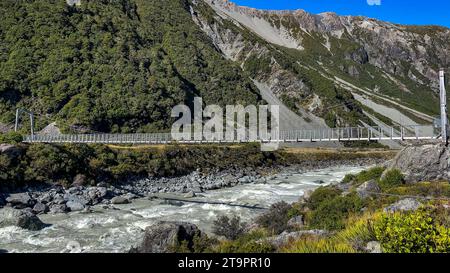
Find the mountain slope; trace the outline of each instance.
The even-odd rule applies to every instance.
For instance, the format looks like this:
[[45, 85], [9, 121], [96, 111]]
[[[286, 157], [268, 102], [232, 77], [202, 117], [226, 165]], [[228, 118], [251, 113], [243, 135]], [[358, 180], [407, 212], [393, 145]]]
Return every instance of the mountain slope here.
[[[439, 112], [438, 95], [438, 68], [450, 69], [450, 30], [442, 27], [428, 26], [421, 27], [396, 25], [363, 17], [341, 16], [331, 13], [313, 15], [301, 10], [293, 11], [263, 11], [250, 8], [240, 7], [226, 0], [205, 0], [219, 16], [209, 17], [208, 21], [203, 21], [203, 27], [227, 56], [252, 71], [257, 71], [258, 77], [265, 77], [269, 82], [274, 73], [274, 66], [280, 65], [282, 70], [292, 70], [300, 82], [325, 82], [332, 81], [334, 85], [345, 89], [354, 95], [358, 93], [375, 102], [380, 102], [392, 107], [398, 107], [398, 103], [402, 104], [401, 110], [417, 122], [428, 122]], [[294, 100], [305, 101], [299, 94], [307, 95], [309, 90], [303, 86], [296, 85], [294, 89], [302, 91], [296, 92], [285, 87], [280, 97], [286, 96]], [[272, 44], [272, 49], [255, 39], [251, 40], [241, 34], [243, 30], [255, 34], [259, 39]], [[322, 98], [318, 89], [324, 89], [321, 85], [312, 92]], [[417, 110], [426, 114], [416, 115]], [[314, 111], [319, 115], [324, 115], [320, 111]], [[280, 58], [276, 55], [283, 55], [284, 61]], [[372, 112], [377, 109], [364, 109]], [[290, 100], [285, 98], [286, 104]]]

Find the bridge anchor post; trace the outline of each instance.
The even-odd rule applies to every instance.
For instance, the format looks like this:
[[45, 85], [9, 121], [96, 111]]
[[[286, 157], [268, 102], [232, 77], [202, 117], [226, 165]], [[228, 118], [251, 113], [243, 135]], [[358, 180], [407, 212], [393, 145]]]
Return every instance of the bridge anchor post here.
[[447, 106], [447, 98], [445, 86], [445, 74], [443, 69], [441, 69], [439, 73], [440, 81], [440, 95], [441, 115], [441, 134], [442, 138], [446, 145], [448, 145], [448, 127]]

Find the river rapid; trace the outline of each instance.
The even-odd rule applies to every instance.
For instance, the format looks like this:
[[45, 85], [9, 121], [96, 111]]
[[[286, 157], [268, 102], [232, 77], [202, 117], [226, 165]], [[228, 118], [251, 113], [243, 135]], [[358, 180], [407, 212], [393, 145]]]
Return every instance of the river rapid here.
[[114, 205], [114, 209], [106, 209], [101, 206], [92, 207], [93, 212], [89, 213], [78, 212], [63, 214], [48, 214], [39, 216], [42, 221], [52, 225], [40, 231], [28, 231], [14, 226], [0, 228], [0, 249], [4, 249], [10, 252], [126, 252], [133, 246], [138, 245], [142, 238], [146, 227], [160, 220], [175, 221], [185, 221], [198, 225], [201, 230], [211, 234], [212, 224], [218, 215], [238, 215], [245, 221], [249, 221], [260, 214], [271, 205], [279, 201], [294, 202], [307, 190], [312, 190], [322, 186], [340, 182], [347, 173], [359, 173], [364, 167], [343, 166], [300, 173], [290, 171], [281, 173], [264, 183], [243, 184], [234, 187], [205, 192], [190, 201], [186, 199], [182, 202], [165, 202], [160, 199], [151, 200], [147, 198], [133, 200], [132, 204], [120, 205]]

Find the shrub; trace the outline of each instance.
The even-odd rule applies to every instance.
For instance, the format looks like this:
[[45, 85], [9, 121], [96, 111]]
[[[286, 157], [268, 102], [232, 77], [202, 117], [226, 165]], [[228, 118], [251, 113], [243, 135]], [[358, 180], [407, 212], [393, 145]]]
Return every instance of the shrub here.
[[290, 219], [289, 214], [292, 208], [293, 207], [285, 202], [281, 202], [274, 204], [270, 207], [268, 211], [262, 215], [261, 215], [256, 219], [256, 223], [263, 227], [267, 229], [274, 234], [279, 234], [288, 229], [287, 224]]
[[354, 214], [360, 212], [363, 207], [363, 201], [355, 194], [353, 193], [346, 196], [340, 196], [330, 199], [323, 201], [316, 210], [312, 211], [312, 212], [309, 216], [308, 222], [311, 227], [316, 228], [330, 230], [339, 230], [345, 228], [345, 221], [349, 215]]
[[355, 181], [357, 176], [353, 174], [346, 174], [342, 181], [341, 182], [346, 184], [349, 183], [353, 182]]
[[217, 245], [219, 242], [216, 238], [211, 238], [205, 234], [195, 234], [193, 238], [191, 243], [185, 240], [176, 243], [168, 247], [169, 253], [212, 253], [215, 245]]
[[219, 245], [217, 249], [218, 254], [219, 253], [271, 253], [275, 251], [274, 247], [268, 243], [263, 241], [259, 242], [253, 241], [248, 242], [234, 241], [226, 241]]
[[205, 234], [201, 234], [203, 235], [201, 236], [196, 235], [193, 240], [193, 250], [191, 250], [195, 253], [212, 253], [213, 251], [214, 246], [218, 244], [219, 242], [216, 238], [211, 238]]
[[332, 187], [321, 187], [317, 189], [311, 194], [311, 195], [307, 203], [307, 205], [310, 209], [314, 210], [318, 208], [324, 201], [333, 199], [334, 198], [340, 195], [342, 191], [336, 188]]
[[288, 253], [355, 253], [356, 251], [351, 245], [345, 242], [340, 242], [336, 240], [331, 240], [327, 238], [322, 238], [314, 236], [303, 236], [303, 237], [289, 244], [281, 249], [281, 252]]
[[430, 211], [426, 209], [421, 209], [415, 212], [404, 214], [400, 213], [390, 214], [386, 214], [378, 221], [374, 224], [374, 229], [377, 240], [380, 241], [382, 247], [385, 252], [392, 253], [423, 253], [450, 252], [450, 229], [441, 225], [434, 220]]
[[303, 237], [298, 240], [289, 243], [281, 249], [282, 252], [315, 253], [328, 253], [332, 252], [339, 253], [350, 253], [360, 251], [364, 251], [364, 248], [367, 242], [372, 241], [376, 239], [373, 229], [373, 222], [381, 217], [381, 213], [365, 213], [364, 215], [356, 217], [351, 217], [345, 222], [346, 226], [345, 230], [340, 231], [335, 234], [328, 237], [306, 236]]
[[241, 223], [241, 219], [237, 216], [232, 216], [234, 217], [230, 219], [229, 217], [225, 216], [219, 216], [214, 222], [213, 232], [217, 235], [222, 236], [230, 240], [235, 240], [243, 234], [245, 230], [246, 225], [245, 223]]
[[401, 186], [389, 189], [389, 193], [397, 194], [402, 195], [417, 195], [425, 197], [429, 196], [440, 197], [450, 197], [450, 184], [447, 180], [442, 182], [417, 182], [419, 183], [401, 185]]
[[361, 216], [351, 217], [346, 221], [344, 230], [340, 231], [332, 238], [341, 242], [346, 242], [353, 246], [357, 250], [363, 250], [367, 243], [371, 241], [375, 241], [376, 239], [373, 227], [373, 222], [381, 217], [381, 213], [372, 213], [368, 212]]
[[392, 169], [392, 170], [387, 171], [383, 178], [379, 180], [379, 184], [381, 188], [386, 189], [392, 188], [404, 184], [404, 176], [400, 170], [396, 169]]
[[222, 253], [270, 253], [275, 251], [275, 248], [270, 244], [262, 239], [269, 235], [266, 230], [259, 229], [243, 235], [236, 240], [232, 241], [223, 241], [215, 248], [215, 252]]
[[293, 203], [287, 214], [288, 219], [292, 219], [294, 217], [298, 216], [302, 214], [302, 205], [299, 203]]
[[2, 143], [15, 144], [19, 143], [23, 141], [23, 138], [21, 134], [16, 132], [8, 132], [10, 133], [0, 134], [0, 144]]
[[346, 175], [344, 178], [343, 183], [352, 183], [357, 186], [360, 185], [365, 182], [372, 180], [378, 180], [382, 175], [385, 169], [384, 167], [374, 167], [367, 170], [365, 170], [355, 175], [351, 174]]

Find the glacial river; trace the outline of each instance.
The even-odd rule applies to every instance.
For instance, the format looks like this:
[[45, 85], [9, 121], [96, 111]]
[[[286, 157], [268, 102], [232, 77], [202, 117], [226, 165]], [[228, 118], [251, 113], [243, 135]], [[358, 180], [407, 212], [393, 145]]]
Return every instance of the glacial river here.
[[133, 204], [121, 205], [116, 205], [114, 209], [104, 209], [100, 206], [93, 207], [93, 213], [74, 213], [39, 216], [42, 221], [52, 225], [40, 231], [29, 231], [14, 227], [8, 227], [0, 228], [0, 249], [5, 249], [11, 252], [127, 252], [133, 245], [138, 245], [142, 238], [144, 229], [148, 226], [160, 220], [191, 222], [199, 226], [201, 230], [210, 234], [213, 222], [218, 215], [238, 215], [246, 222], [264, 211], [259, 208], [266, 208], [279, 201], [294, 202], [307, 190], [334, 183], [340, 182], [346, 173], [356, 173], [362, 171], [363, 167], [336, 167], [303, 173], [293, 173], [281, 174], [264, 184], [247, 184], [203, 193], [201, 197], [194, 198], [201, 201], [197, 203], [186, 202], [175, 204], [166, 204], [159, 199], [153, 200], [143, 199], [133, 200]]

